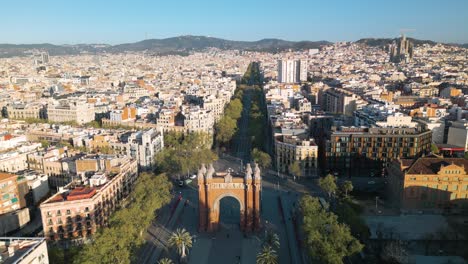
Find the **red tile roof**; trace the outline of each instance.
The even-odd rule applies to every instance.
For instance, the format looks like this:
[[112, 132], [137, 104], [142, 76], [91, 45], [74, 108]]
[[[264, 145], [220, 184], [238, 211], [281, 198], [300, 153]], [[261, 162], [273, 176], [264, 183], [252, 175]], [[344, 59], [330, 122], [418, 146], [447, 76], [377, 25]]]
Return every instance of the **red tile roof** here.
[[407, 174], [437, 174], [440, 170], [441, 166], [445, 166], [453, 164], [460, 166], [465, 168], [465, 171], [468, 171], [468, 160], [463, 158], [429, 158], [420, 158], [415, 161], [412, 166], [408, 169]]
[[96, 192], [96, 190], [95, 188], [87, 187], [77, 187], [71, 191], [70, 192], [67, 197], [68, 202], [69, 201], [85, 199], [93, 197]]

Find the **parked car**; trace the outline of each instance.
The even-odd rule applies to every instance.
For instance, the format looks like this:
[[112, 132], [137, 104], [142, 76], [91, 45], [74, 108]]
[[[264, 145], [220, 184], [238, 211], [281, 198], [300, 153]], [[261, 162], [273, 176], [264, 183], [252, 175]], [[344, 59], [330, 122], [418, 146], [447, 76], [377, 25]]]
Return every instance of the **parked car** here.
[[184, 184], [187, 185], [191, 183], [193, 181], [190, 179], [186, 179], [185, 181], [184, 179]]

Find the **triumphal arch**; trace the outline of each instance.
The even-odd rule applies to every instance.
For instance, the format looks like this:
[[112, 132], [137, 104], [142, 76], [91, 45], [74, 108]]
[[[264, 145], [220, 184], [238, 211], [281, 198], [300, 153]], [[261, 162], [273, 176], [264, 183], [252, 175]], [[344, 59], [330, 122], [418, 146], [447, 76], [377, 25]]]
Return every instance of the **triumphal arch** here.
[[202, 232], [213, 232], [218, 230], [220, 213], [220, 201], [225, 197], [230, 196], [236, 199], [240, 205], [240, 229], [244, 232], [258, 231], [260, 228], [260, 215], [261, 175], [259, 167], [255, 164], [253, 170], [250, 164], [247, 164], [246, 169], [243, 173], [235, 173], [229, 170], [226, 172], [216, 172], [211, 163], [207, 169], [204, 164], [198, 172], [199, 204], [199, 230]]

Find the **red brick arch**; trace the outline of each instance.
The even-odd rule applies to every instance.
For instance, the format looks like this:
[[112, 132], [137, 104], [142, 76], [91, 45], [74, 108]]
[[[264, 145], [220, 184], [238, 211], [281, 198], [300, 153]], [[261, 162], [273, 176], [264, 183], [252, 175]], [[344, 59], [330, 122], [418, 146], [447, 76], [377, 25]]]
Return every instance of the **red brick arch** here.
[[221, 199], [225, 197], [233, 197], [240, 203], [240, 227], [242, 231], [247, 232], [256, 231], [260, 229], [260, 206], [261, 184], [260, 170], [256, 164], [255, 169], [253, 173], [249, 163], [244, 174], [235, 174], [228, 172], [220, 172], [216, 173], [211, 164], [207, 170], [203, 165], [198, 174], [199, 200], [199, 230], [203, 232], [212, 232], [217, 231], [219, 227], [220, 203]]

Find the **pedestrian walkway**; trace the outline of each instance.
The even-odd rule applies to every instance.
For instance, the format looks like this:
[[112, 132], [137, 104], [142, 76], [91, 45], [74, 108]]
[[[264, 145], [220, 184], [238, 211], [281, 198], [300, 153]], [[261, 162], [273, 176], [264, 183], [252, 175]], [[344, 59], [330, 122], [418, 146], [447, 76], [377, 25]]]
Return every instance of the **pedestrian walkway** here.
[[191, 264], [208, 264], [210, 252], [212, 246], [212, 242], [213, 240], [209, 238], [198, 238], [194, 244], [193, 242], [193, 247], [190, 254], [189, 255], [189, 259], [188, 263]]
[[241, 262], [239, 263], [246, 264], [256, 264], [256, 256], [261, 249], [260, 242], [259, 238], [254, 237], [252, 238], [243, 239], [242, 244], [242, 255]]
[[293, 222], [291, 216], [291, 208], [286, 205], [291, 204], [286, 200], [287, 198], [282, 195], [283, 196], [280, 196], [281, 205], [287, 233], [287, 235], [289, 246], [291, 261], [291, 263], [296, 264], [300, 264], [302, 263], [300, 254], [297, 241]]
[[[172, 215], [168, 213], [169, 219], [162, 219], [148, 228], [148, 231], [146, 237], [148, 242], [143, 249], [140, 259], [139, 263], [144, 263], [152, 264], [157, 262], [163, 252], [169, 250], [169, 246], [167, 243], [170, 236], [178, 218], [183, 210], [185, 202], [185, 199], [181, 199], [178, 203]], [[168, 223], [165, 225], [161, 224], [163, 223]]]

